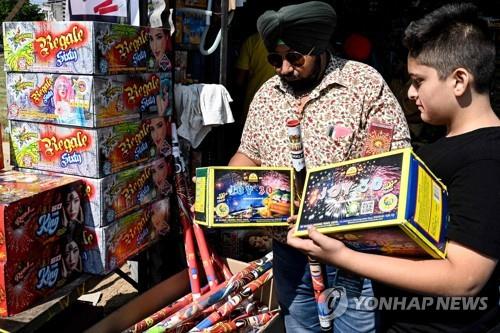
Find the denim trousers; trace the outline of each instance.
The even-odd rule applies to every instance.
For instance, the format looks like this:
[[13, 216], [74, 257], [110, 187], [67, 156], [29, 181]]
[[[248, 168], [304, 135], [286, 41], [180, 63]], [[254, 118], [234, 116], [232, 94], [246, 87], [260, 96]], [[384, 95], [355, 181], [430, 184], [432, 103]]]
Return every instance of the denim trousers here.
[[[279, 302], [287, 333], [308, 333], [321, 332], [318, 316], [318, 312], [314, 296], [310, 271], [307, 257], [297, 250], [275, 240], [273, 244], [273, 273]], [[360, 296], [347, 294], [347, 308], [343, 314], [333, 320], [333, 332], [337, 333], [360, 332], [375, 332], [376, 323], [374, 310], [365, 308], [361, 305], [356, 303], [354, 298]], [[327, 288], [333, 288], [338, 270], [334, 267], [326, 265], [326, 270]], [[367, 279], [362, 279], [360, 289], [361, 296], [372, 297], [373, 293], [371, 281]]]

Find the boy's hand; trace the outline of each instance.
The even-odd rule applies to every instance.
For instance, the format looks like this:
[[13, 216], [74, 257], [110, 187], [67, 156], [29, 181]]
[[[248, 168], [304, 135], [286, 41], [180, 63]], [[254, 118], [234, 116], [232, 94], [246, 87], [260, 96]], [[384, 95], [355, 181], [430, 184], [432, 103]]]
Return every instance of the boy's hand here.
[[294, 231], [293, 229], [289, 230], [287, 237], [287, 244], [299, 250], [304, 253], [317, 259], [322, 262], [330, 264], [335, 264], [340, 257], [345, 251], [347, 249], [343, 243], [333, 238], [324, 235], [317, 231], [313, 226], [308, 229], [308, 239], [302, 239], [293, 235]]

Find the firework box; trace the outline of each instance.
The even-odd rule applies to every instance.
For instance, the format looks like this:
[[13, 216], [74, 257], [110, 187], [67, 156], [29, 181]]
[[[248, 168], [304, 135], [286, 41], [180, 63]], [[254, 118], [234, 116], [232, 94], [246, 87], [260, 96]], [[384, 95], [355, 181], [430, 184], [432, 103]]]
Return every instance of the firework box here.
[[47, 247], [41, 250], [42, 254], [30, 259], [24, 261], [14, 262], [0, 262], [0, 292], [2, 296], [0, 299], [0, 317], [10, 316], [25, 310], [35, 303], [41, 300], [60, 288], [77, 277], [82, 273], [76, 271], [69, 273], [64, 263], [64, 257], [58, 248], [51, 247]]
[[171, 77], [170, 73], [156, 73], [102, 76], [56, 74], [42, 73], [7, 73], [6, 80], [8, 119], [87, 127], [101, 127], [113, 125], [129, 121], [137, 121], [142, 115], [155, 116], [166, 113], [171, 106], [172, 90]]
[[171, 126], [164, 117], [157, 117], [150, 119], [145, 119], [140, 122], [130, 122], [108, 127], [93, 129], [17, 121], [10, 120], [10, 126], [11, 154], [14, 166], [22, 168], [30, 168], [95, 178], [101, 178], [125, 169], [154, 159], [162, 155], [167, 156], [171, 154]]
[[104, 227], [94, 228], [86, 227], [83, 231], [83, 268], [86, 273], [96, 274], [100, 275], [108, 273], [124, 264], [127, 259], [145, 249], [150, 243], [161, 235], [165, 235], [170, 231], [170, 227], [168, 223], [170, 220], [170, 203], [168, 197], [145, 206], [131, 214], [127, 215]]
[[11, 170], [0, 173], [0, 261], [15, 264], [28, 258], [33, 259], [38, 258], [45, 248], [56, 246], [58, 241], [63, 237], [70, 236], [80, 240], [83, 224], [92, 224], [92, 217], [85, 186], [82, 182], [71, 177], [63, 177], [25, 173]]
[[0, 148], [0, 169], [1, 171], [4, 167], [4, 163], [3, 148], [2, 126], [0, 123], [0, 142], [2, 142], [2, 146]]
[[[153, 161], [126, 169], [114, 174], [98, 179], [86, 177], [70, 176], [83, 181], [86, 186], [92, 215], [92, 219], [86, 220], [86, 226], [93, 227], [103, 227], [118, 219], [147, 204], [161, 199], [170, 197], [173, 191], [172, 180], [173, 182], [173, 166], [166, 158], [160, 158]], [[28, 169], [21, 169], [24, 173], [47, 174], [57, 174], [51, 172]]]
[[[5, 65], [5, 71], [22, 72], [36, 72], [90, 74], [104, 75], [137, 72], [150, 72], [171, 71], [171, 62], [172, 44], [169, 31], [165, 29], [134, 26], [101, 22], [81, 21], [74, 21], [54, 22], [44, 21], [42, 22], [4, 22], [3, 26]], [[160, 32], [162, 33], [163, 53], [150, 48], [154, 46], [151, 38]]]
[[307, 228], [313, 224], [321, 233], [330, 234], [356, 250], [381, 254], [399, 256], [430, 256], [437, 258], [445, 258], [445, 235], [447, 218], [447, 189], [411, 150], [407, 148], [308, 170], [305, 188], [305, 194], [300, 206], [295, 231], [296, 236], [307, 236]]
[[293, 206], [291, 202], [293, 195], [293, 186], [292, 169], [283, 167], [262, 168], [258, 167], [206, 167], [196, 169], [196, 192], [194, 209], [195, 213], [195, 222], [208, 227], [237, 227], [260, 226], [286, 226], [288, 217], [293, 214]]

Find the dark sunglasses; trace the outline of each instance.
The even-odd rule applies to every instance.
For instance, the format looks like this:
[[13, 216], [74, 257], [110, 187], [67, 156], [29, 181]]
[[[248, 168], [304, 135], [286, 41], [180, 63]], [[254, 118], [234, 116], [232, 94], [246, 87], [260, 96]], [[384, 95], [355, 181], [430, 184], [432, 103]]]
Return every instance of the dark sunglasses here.
[[[294, 67], [300, 67], [304, 65], [305, 61], [305, 56], [297, 51], [291, 51], [283, 55], [276, 53], [268, 53], [267, 59], [270, 64], [276, 68], [281, 68], [283, 63], [283, 59], [286, 59], [288, 63], [289, 63]], [[313, 52], [314, 48], [313, 47], [306, 56], [308, 56]]]

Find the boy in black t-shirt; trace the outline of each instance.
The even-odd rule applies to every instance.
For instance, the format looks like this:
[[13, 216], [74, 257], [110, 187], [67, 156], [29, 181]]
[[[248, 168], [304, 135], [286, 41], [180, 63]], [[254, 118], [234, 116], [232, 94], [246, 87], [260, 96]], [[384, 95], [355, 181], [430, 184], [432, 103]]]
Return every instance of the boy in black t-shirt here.
[[[377, 295], [398, 297], [398, 303], [382, 314], [382, 330], [394, 332], [444, 332], [486, 332], [495, 327], [500, 329], [499, 280], [500, 236], [500, 121], [491, 108], [489, 96], [489, 88], [495, 69], [495, 46], [490, 37], [486, 22], [478, 17], [476, 8], [470, 4], [450, 4], [437, 9], [423, 18], [410, 24], [405, 32], [404, 44], [409, 49], [408, 69], [412, 82], [407, 94], [417, 105], [425, 122], [448, 127], [446, 137], [422, 148], [417, 152], [435, 174], [447, 185], [449, 193], [449, 214], [447, 259], [411, 260], [357, 252], [346, 247], [341, 242], [321, 234], [314, 229], [309, 230], [309, 239], [300, 239], [293, 236], [293, 230], [289, 233], [288, 244], [318, 259], [379, 282]], [[408, 302], [414, 295], [416, 299], [411, 306]], [[407, 308], [401, 307], [407, 301]], [[419, 293], [418, 297], [410, 292]]]

